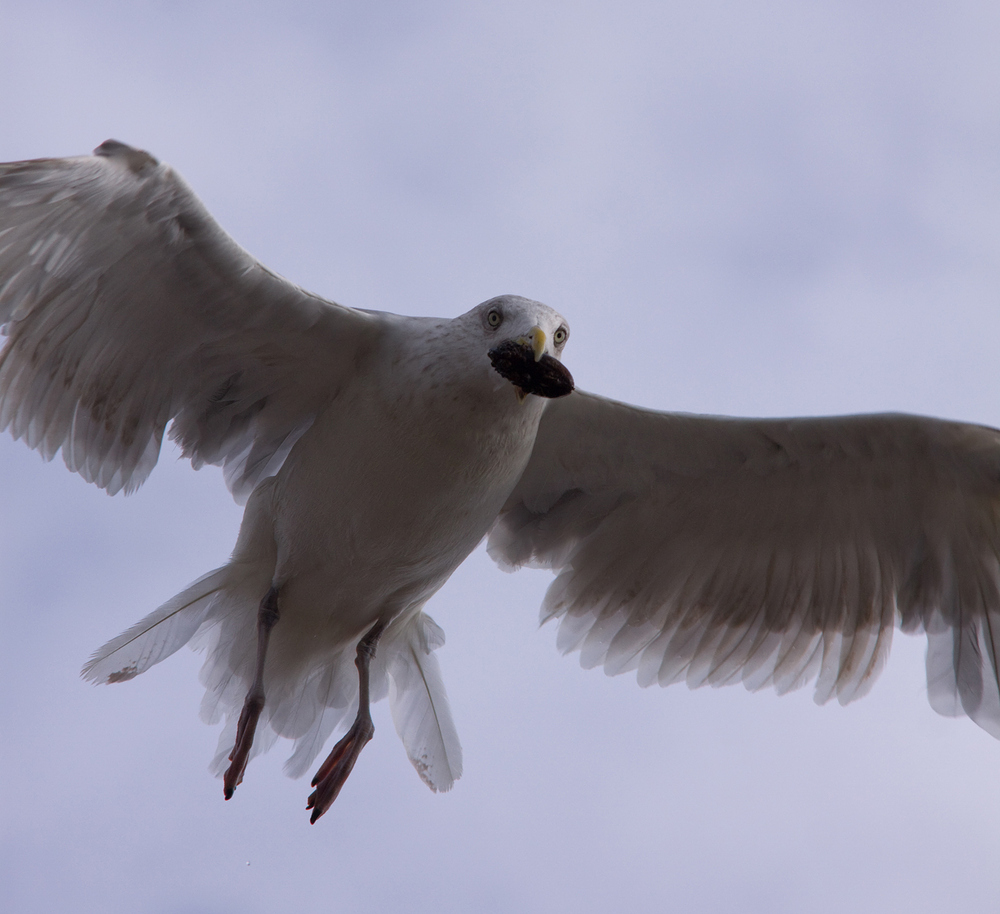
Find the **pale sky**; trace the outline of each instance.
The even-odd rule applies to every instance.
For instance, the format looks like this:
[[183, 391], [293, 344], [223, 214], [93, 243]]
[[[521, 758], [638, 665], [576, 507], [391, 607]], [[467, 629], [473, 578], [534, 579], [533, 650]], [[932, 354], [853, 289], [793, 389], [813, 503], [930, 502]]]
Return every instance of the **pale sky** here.
[[[86, 153], [110, 136], [145, 148], [181, 171], [224, 227], [263, 263], [307, 288], [351, 306], [451, 317], [505, 291], [541, 300], [565, 314], [573, 331], [564, 359], [582, 388], [655, 408], [743, 416], [909, 411], [1000, 425], [1000, 10], [995, 2], [404, 3], [0, 2], [0, 160]], [[199, 721], [199, 657], [186, 649], [129, 684], [92, 688], [77, 677], [91, 651], [229, 556], [240, 518], [215, 468], [194, 472], [170, 449], [138, 495], [112, 498], [5, 436], [0, 437], [0, 617], [8, 656], [0, 671], [0, 910], [31, 913], [268, 914], [275, 911], [536, 912], [995, 912], [1000, 888], [1000, 744], [969, 721], [939, 718], [925, 700], [922, 640], [897, 634], [890, 663], [870, 696], [848, 707], [813, 705], [809, 689], [783, 698], [742, 690], [638, 689], [632, 675], [610, 679], [555, 651], [554, 629], [536, 623], [547, 573], [503, 574], [478, 550], [427, 607], [449, 636], [439, 656], [465, 754], [465, 774], [449, 794], [431, 795], [408, 764], [383, 702], [375, 708], [376, 734], [332, 810], [313, 827], [305, 810], [309, 782], [282, 776], [288, 743], [253, 761], [232, 802], [207, 770], [218, 732]]]

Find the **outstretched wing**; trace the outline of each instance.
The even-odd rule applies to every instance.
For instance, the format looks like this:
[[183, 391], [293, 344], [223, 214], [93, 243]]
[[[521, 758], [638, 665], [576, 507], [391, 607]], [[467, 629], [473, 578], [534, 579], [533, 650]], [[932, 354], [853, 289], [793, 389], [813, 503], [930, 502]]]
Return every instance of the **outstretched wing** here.
[[720, 685], [742, 681], [748, 688], [794, 689], [816, 678], [816, 701], [849, 701], [867, 692], [885, 660], [894, 624], [929, 634], [928, 681], [931, 705], [942, 714], [965, 714], [1000, 738], [997, 652], [1000, 647], [1000, 432], [988, 428], [903, 415], [781, 420], [738, 420], [652, 412], [580, 392], [547, 404], [530, 462], [489, 537], [489, 553], [503, 566], [539, 565], [559, 572], [544, 600], [542, 619], [559, 618], [558, 645], [565, 651], [580, 649], [583, 666], [603, 665], [609, 675], [637, 668], [640, 684]]
[[378, 332], [379, 316], [340, 307], [307, 293], [264, 268], [226, 235], [179, 176], [143, 151], [109, 140], [87, 157], [27, 161], [0, 165], [0, 322], [9, 338], [0, 356], [0, 425], [50, 458], [61, 449], [68, 467], [111, 492], [138, 488], [156, 463], [165, 426], [173, 418], [171, 433], [195, 465], [222, 464], [233, 495], [242, 502], [260, 479], [276, 472], [291, 447], [351, 373]]

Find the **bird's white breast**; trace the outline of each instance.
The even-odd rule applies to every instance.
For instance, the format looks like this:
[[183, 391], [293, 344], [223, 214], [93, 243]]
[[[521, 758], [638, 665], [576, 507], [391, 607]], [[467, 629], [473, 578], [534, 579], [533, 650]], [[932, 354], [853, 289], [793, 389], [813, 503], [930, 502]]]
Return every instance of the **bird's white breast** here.
[[312, 636], [328, 643], [342, 643], [379, 618], [389, 618], [421, 604], [440, 587], [488, 531], [528, 460], [543, 405], [533, 398], [520, 404], [509, 384], [496, 385], [483, 352], [483, 366], [437, 345], [433, 356], [394, 341], [374, 358], [374, 366], [332, 402], [296, 446], [267, 493], [267, 505], [254, 524], [272, 524], [276, 553], [274, 580], [282, 587], [282, 629], [302, 624]]

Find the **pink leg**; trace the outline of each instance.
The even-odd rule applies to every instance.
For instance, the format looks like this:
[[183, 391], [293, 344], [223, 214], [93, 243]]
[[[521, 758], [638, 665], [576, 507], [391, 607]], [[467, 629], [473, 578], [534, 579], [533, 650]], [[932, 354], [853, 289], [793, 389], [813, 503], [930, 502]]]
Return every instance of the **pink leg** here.
[[350, 774], [361, 751], [374, 734], [374, 727], [370, 716], [369, 695], [369, 665], [374, 657], [378, 641], [385, 627], [385, 623], [377, 622], [358, 643], [355, 663], [359, 672], [359, 705], [355, 723], [335, 746], [312, 780], [312, 786], [316, 788], [309, 798], [307, 808], [312, 810], [311, 823], [315, 823], [333, 803]]
[[246, 696], [240, 718], [234, 747], [229, 759], [231, 763], [224, 776], [224, 796], [226, 800], [231, 798], [236, 788], [242, 781], [254, 737], [256, 726], [265, 702], [263, 674], [270, 633], [279, 618], [278, 591], [273, 585], [262, 600], [258, 610], [257, 633], [257, 653], [254, 679]]

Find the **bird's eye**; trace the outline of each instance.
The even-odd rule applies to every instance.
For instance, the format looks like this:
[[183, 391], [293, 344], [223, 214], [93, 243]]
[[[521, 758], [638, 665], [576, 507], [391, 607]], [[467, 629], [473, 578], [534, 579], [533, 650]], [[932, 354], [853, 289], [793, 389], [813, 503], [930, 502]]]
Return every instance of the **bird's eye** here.
[[568, 331], [565, 327], [561, 326], [553, 333], [553, 341], [555, 345], [560, 346], [565, 343], [568, 337]]
[[489, 311], [487, 318], [487, 322], [490, 327], [494, 329], [498, 328], [504, 319], [502, 315], [498, 310], [494, 309]]

